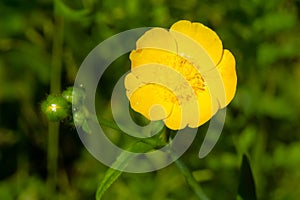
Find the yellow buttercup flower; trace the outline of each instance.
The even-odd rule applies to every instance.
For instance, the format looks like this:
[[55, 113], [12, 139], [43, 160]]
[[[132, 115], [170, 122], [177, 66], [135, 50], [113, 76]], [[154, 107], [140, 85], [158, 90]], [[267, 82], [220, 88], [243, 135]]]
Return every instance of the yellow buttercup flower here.
[[234, 57], [229, 50], [223, 49], [222, 43], [217, 34], [207, 27], [200, 23], [191, 23], [190, 21], [182, 20], [172, 25], [169, 31], [161, 28], [153, 28], [140, 37], [136, 44], [136, 50], [133, 50], [130, 55], [131, 65], [131, 72], [125, 77], [125, 85], [127, 97], [129, 98], [131, 107], [136, 111], [140, 113], [150, 120], [163, 120], [168, 128], [175, 130], [182, 129], [188, 126], [192, 128], [198, 127], [208, 121], [218, 110], [227, 106], [235, 95], [237, 80]]

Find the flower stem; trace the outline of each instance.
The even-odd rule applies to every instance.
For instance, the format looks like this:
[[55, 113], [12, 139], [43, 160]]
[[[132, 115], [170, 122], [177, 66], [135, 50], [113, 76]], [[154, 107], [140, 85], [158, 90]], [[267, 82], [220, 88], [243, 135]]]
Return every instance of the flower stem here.
[[195, 193], [199, 198], [201, 200], [209, 200], [209, 199], [204, 192], [198, 182], [197, 182], [188, 168], [181, 159], [177, 159], [175, 162], [178, 167], [181, 171], [185, 177], [187, 182], [192, 189], [193, 189]]
[[58, 148], [59, 128], [59, 122], [51, 122], [49, 123], [48, 132], [48, 140], [47, 159], [47, 181], [48, 187], [50, 191], [54, 191], [56, 187], [57, 177], [57, 168]]
[[[53, 38], [52, 57], [51, 73], [50, 82], [50, 94], [56, 94], [60, 93], [61, 87], [61, 82], [62, 62], [63, 40], [63, 27], [64, 25], [62, 17], [55, 16], [55, 21], [54, 32], [55, 34]], [[57, 183], [57, 165], [58, 161], [59, 141], [59, 122], [51, 122], [48, 127], [48, 131], [47, 164], [47, 181], [48, 187], [50, 191], [55, 191]]]
[[112, 122], [101, 117], [98, 117], [98, 120], [101, 126], [102, 125], [108, 127], [117, 131], [122, 132], [122, 131], [117, 125]]
[[[176, 157], [175, 162], [177, 166], [180, 170], [186, 179], [186, 180], [189, 185], [193, 190], [197, 196], [200, 200], [209, 200], [209, 198], [208, 198], [199, 184], [195, 179], [190, 171], [183, 161], [179, 158], [177, 158]], [[173, 130], [167, 128], [165, 132], [166, 137], [169, 142], [171, 142], [172, 138], [176, 133], [177, 132]]]

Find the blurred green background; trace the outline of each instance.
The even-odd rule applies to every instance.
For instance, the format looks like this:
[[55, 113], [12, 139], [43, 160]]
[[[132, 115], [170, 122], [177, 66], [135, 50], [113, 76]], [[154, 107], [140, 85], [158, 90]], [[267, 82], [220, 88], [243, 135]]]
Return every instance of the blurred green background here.
[[[239, 170], [243, 152], [249, 156], [254, 175], [259, 199], [288, 200], [298, 200], [300, 195], [300, 94], [299, 90], [300, 82], [300, 0], [238, 0], [234, 1], [198, 0], [126, 0], [122, 1], [102, 0], [55, 1], [45, 0], [24, 1], [18, 0], [1, 0], [0, 5], [0, 157], [0, 200], [73, 199], [71, 200], [94, 199], [95, 191], [107, 168], [91, 156], [83, 146], [73, 126], [67, 120], [62, 122], [60, 128], [57, 187], [54, 193], [47, 185], [47, 147], [48, 121], [40, 109], [42, 102], [50, 92], [51, 68], [58, 63], [62, 64], [61, 82], [57, 80], [57, 84], [63, 89], [73, 84], [78, 68], [88, 53], [102, 41], [119, 32], [138, 27], [156, 26], [168, 28], [175, 22], [181, 19], [201, 22], [215, 30], [222, 39], [224, 47], [232, 51], [237, 60], [238, 86], [236, 97], [228, 107], [225, 126], [220, 139], [211, 153], [203, 159], [198, 159], [198, 153], [207, 125], [200, 128], [198, 136], [183, 158], [208, 195], [213, 199], [231, 200], [236, 198], [239, 176]], [[197, 199], [174, 164], [159, 171], [142, 174], [134, 174], [124, 173], [104, 195], [104, 199], [128, 199], [132, 200], [157, 199], [167, 200], [184, 199]], [[109, 108], [109, 92], [117, 78], [130, 68], [129, 58], [125, 56], [116, 61], [103, 79], [108, 91], [97, 95], [100, 109], [97, 114], [110, 119]], [[107, 132], [120, 146], [125, 145], [115, 131], [108, 129]]]

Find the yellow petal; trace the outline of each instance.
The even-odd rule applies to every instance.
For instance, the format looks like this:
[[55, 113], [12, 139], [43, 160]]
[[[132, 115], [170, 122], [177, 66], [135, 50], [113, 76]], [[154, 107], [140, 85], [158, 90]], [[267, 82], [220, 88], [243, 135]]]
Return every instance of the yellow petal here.
[[138, 40], [136, 44], [136, 49], [143, 49], [147, 48], [156, 49], [160, 50], [169, 51], [173, 53], [176, 53], [177, 49], [177, 45], [175, 40], [172, 36], [166, 29], [160, 28], [153, 28], [143, 34]]
[[225, 49], [223, 55], [221, 62], [219, 63], [217, 67], [221, 75], [225, 90], [226, 100], [224, 105], [221, 105], [222, 108], [228, 105], [233, 98], [235, 94], [236, 90], [237, 81], [236, 68], [235, 58], [234, 57], [230, 51]]
[[173, 95], [170, 91], [162, 86], [153, 84], [148, 84], [135, 90], [130, 97], [129, 96], [131, 106], [135, 111], [140, 113], [150, 120], [161, 120], [167, 118], [170, 114], [173, 106], [173, 102], [168, 99], [168, 97]]
[[170, 116], [165, 120], [166, 125], [171, 129], [176, 130], [185, 128], [186, 126], [193, 127], [191, 128], [197, 127], [199, 120], [200, 120], [199, 115], [199, 110], [197, 106], [197, 102], [196, 97], [195, 95], [195, 99], [180, 104], [177, 102], [175, 103], [172, 111]]
[[[220, 39], [216, 33], [214, 31], [200, 23], [192, 23], [189, 21], [185, 20], [181, 20], [172, 25], [170, 29], [172, 31], [170, 32], [175, 31], [179, 32], [188, 36], [202, 46], [207, 52], [213, 61], [215, 65], [218, 64], [222, 56], [223, 48], [222, 43]], [[183, 45], [186, 45], [183, 43], [179, 40], [180, 41], [177, 41], [179, 48]], [[190, 51], [195, 51], [192, 49], [187, 49], [189, 50], [181, 53], [189, 54]]]
[[166, 119], [164, 121], [167, 127], [173, 130], [177, 130], [185, 128], [187, 125], [187, 123], [184, 118], [183, 120], [182, 114], [182, 110], [181, 106], [177, 103], [176, 102], [173, 106], [172, 112], [171, 112], [170, 116]]
[[[184, 102], [189, 101], [195, 96], [194, 91], [192, 87], [182, 74], [170, 67], [164, 65], [153, 63], [145, 64], [138, 67], [132, 69], [130, 74], [128, 74], [125, 80], [125, 84], [126, 89], [130, 90], [134, 90], [137, 88], [129, 88], [132, 87], [139, 87], [138, 83], [143, 84], [155, 84], [163, 86], [169, 90], [173, 92], [180, 102]], [[127, 88], [126, 86], [131, 86]]]
[[197, 125], [190, 128], [194, 128], [200, 126], [210, 120], [213, 115], [218, 111], [219, 107], [217, 103], [217, 100], [212, 98], [208, 88], [205, 90], [197, 92], [198, 103], [199, 115], [199, 120]]
[[140, 87], [142, 87], [144, 85], [141, 79], [139, 79], [134, 75], [131, 73], [130, 73], [126, 75], [124, 82], [125, 87], [127, 94], [128, 97], [130, 97], [134, 91], [135, 90]]
[[130, 53], [131, 67], [132, 68], [138, 67], [142, 65], [147, 64], [155, 63], [164, 65], [169, 66], [171, 66], [175, 64], [175, 59], [176, 55], [173, 53], [168, 52], [163, 50], [155, 49], [140, 49], [138, 50], [134, 50]]
[[164, 120], [166, 125], [171, 129], [175, 130], [182, 129], [188, 126], [192, 128], [198, 127], [199, 121], [201, 121], [199, 114], [201, 114], [200, 109], [198, 102], [198, 98], [195, 93], [193, 96], [189, 96], [189, 100], [183, 102], [178, 99], [174, 104], [171, 114], [168, 118]]
[[164, 121], [167, 127], [173, 130], [184, 129], [187, 125], [191, 128], [195, 128], [205, 123], [212, 118], [213, 115], [218, 111], [219, 107], [217, 100], [218, 99], [213, 99], [207, 87], [205, 90], [197, 92], [197, 105], [194, 105], [193, 103], [181, 105], [177, 102], [175, 103], [171, 113], [169, 117], [166, 119]]

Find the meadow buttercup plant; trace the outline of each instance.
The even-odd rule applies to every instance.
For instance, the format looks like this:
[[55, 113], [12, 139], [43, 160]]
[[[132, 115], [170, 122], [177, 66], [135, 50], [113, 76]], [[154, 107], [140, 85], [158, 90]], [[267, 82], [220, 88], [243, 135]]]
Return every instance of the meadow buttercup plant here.
[[[174, 131], [188, 128], [197, 128], [209, 120], [221, 109], [226, 107], [234, 97], [236, 91], [237, 79], [234, 55], [228, 50], [223, 48], [222, 42], [215, 32], [201, 23], [182, 20], [173, 24], [169, 30], [158, 28], [153, 28], [145, 32], [136, 42], [136, 49], [132, 50], [129, 57], [131, 62], [131, 71], [126, 76], [124, 82], [127, 97], [132, 109], [151, 121], [162, 120], [166, 127], [160, 131], [159, 136], [150, 139], [142, 139], [128, 147], [127, 151], [151, 152], [172, 141]], [[73, 104], [73, 120], [87, 133], [92, 134], [87, 122], [89, 115], [88, 110], [81, 105], [85, 97], [84, 87], [70, 88], [63, 91], [61, 96], [55, 96], [49, 95], [47, 99], [42, 105], [42, 109], [51, 121], [60, 121], [71, 114], [71, 104]], [[181, 160], [174, 160], [199, 199], [208, 199], [202, 189], [189, 170]], [[100, 200], [105, 192], [116, 179], [123, 173], [112, 167], [107, 171], [96, 192], [96, 199]], [[122, 133], [124, 132], [112, 123], [100, 117], [98, 122]], [[125, 165], [129, 158], [121, 154], [113, 165]], [[210, 88], [215, 82], [219, 82], [219, 88]]]

